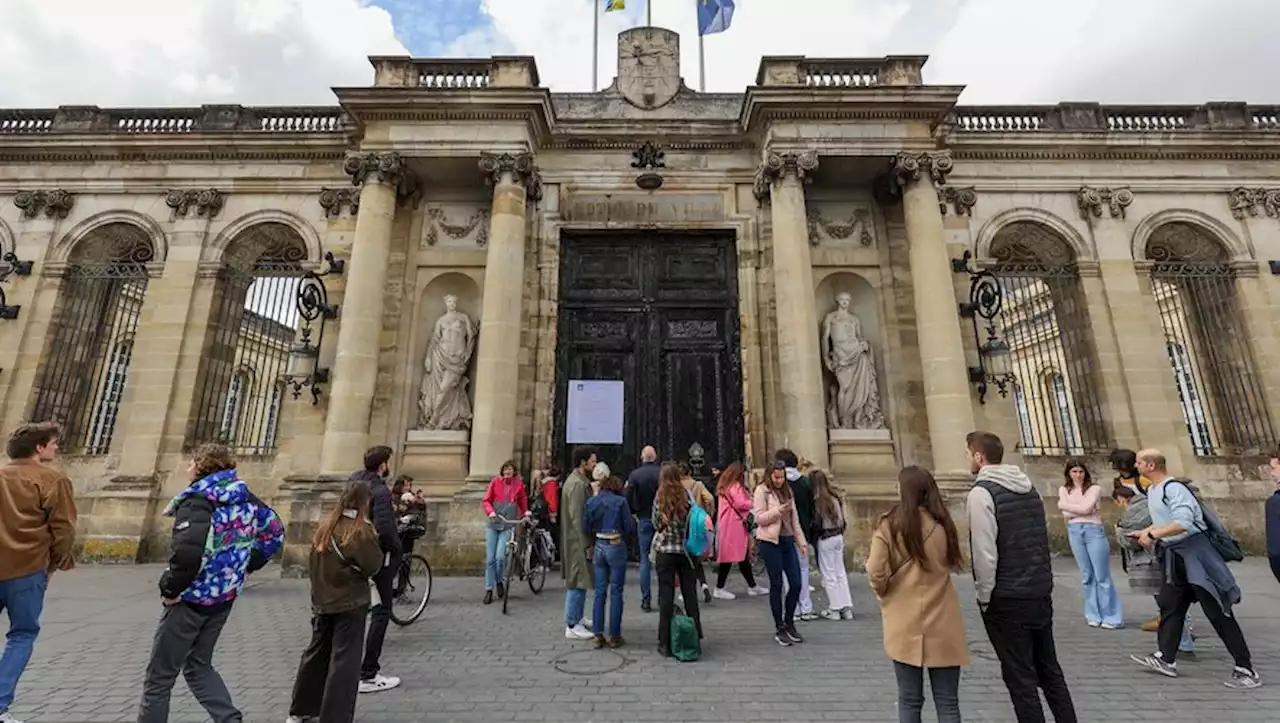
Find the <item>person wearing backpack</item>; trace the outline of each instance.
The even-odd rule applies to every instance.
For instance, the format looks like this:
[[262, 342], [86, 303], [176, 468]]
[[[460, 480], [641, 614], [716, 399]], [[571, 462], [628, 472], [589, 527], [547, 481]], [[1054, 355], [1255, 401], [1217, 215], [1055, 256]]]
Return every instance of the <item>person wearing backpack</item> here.
[[[795, 499], [787, 477], [787, 464], [780, 459], [772, 464], [766, 482], [756, 487], [753, 498], [753, 512], [757, 525], [756, 531], [759, 553], [765, 561], [769, 579], [769, 599], [775, 627], [774, 640], [783, 647], [804, 642], [795, 627], [795, 615], [802, 588], [800, 564], [797, 548], [808, 544], [796, 507]], [[784, 607], [783, 584], [784, 576], [788, 586]]]
[[[659, 588], [659, 653], [667, 658], [673, 656], [672, 643], [672, 621], [674, 616], [676, 583], [677, 579], [684, 598], [686, 615], [693, 620], [699, 641], [703, 636], [696, 590], [697, 578], [693, 561], [688, 550], [691, 522], [695, 517], [705, 519], [705, 512], [691, 503], [690, 497], [681, 483], [682, 475], [678, 465], [667, 462], [660, 467], [659, 486], [654, 502], [652, 517], [655, 533], [652, 549]], [[706, 537], [705, 528], [694, 533]]]
[[287, 723], [301, 723], [318, 720], [324, 723], [350, 723], [354, 718], [359, 686], [366, 618], [371, 602], [369, 582], [382, 566], [383, 555], [370, 519], [371, 491], [369, 485], [359, 481], [349, 482], [338, 502], [321, 523], [313, 536], [309, 559], [313, 636], [301, 658], [294, 685]]
[[1212, 539], [1215, 534], [1225, 534], [1218, 522], [1198, 499], [1186, 480], [1168, 475], [1166, 458], [1157, 449], [1148, 449], [1138, 452], [1138, 470], [1154, 483], [1148, 491], [1148, 505], [1153, 524], [1140, 531], [1128, 533], [1145, 548], [1155, 550], [1165, 575], [1157, 598], [1161, 617], [1158, 633], [1158, 651], [1150, 655], [1131, 655], [1132, 660], [1154, 672], [1169, 677], [1177, 677], [1176, 659], [1185, 615], [1191, 604], [1197, 602], [1233, 658], [1234, 668], [1225, 686], [1237, 689], [1258, 688], [1262, 683], [1252, 663], [1250, 651], [1237, 619], [1232, 614], [1232, 606], [1240, 602], [1241, 593], [1220, 549]]
[[[692, 469], [686, 461], [681, 461], [677, 464], [681, 474], [681, 484], [693, 502], [713, 520], [715, 513], [715, 498], [702, 481], [698, 480], [692, 476]], [[711, 603], [712, 594], [706, 580], [702, 557], [705, 552], [692, 556], [699, 588], [703, 595], [703, 602]]]

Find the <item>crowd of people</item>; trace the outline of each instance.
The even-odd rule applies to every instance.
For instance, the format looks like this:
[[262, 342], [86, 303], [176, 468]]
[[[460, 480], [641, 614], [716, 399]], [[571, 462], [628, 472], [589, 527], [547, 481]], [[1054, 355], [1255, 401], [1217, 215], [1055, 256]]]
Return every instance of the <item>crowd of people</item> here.
[[[539, 528], [559, 531], [557, 549], [565, 581], [564, 635], [614, 649], [626, 645], [622, 631], [630, 539], [638, 541], [641, 610], [652, 612], [651, 576], [658, 580], [658, 652], [682, 660], [696, 659], [704, 636], [699, 603], [737, 598], [725, 586], [735, 565], [747, 584], [747, 596], [768, 596], [774, 641], [785, 648], [806, 642], [796, 621], [854, 619], [854, 605], [844, 561], [845, 505], [827, 472], [807, 466], [791, 450], [779, 450], [756, 485], [738, 462], [716, 471], [713, 494], [683, 463], [661, 462], [651, 446], [625, 481], [610, 473], [593, 446], [574, 448], [569, 476], [537, 475], [531, 491], [508, 461], [490, 484], [482, 503], [487, 516], [484, 603], [504, 595], [500, 554], [516, 523], [537, 516]], [[390, 615], [395, 572], [412, 543], [401, 522], [425, 516], [425, 502], [404, 475], [387, 484], [393, 451], [374, 446], [314, 531], [308, 548], [313, 635], [300, 659], [286, 723], [345, 723], [353, 720], [358, 694], [392, 689], [400, 680], [383, 674], [379, 661]], [[158, 583], [161, 609], [137, 714], [140, 723], [167, 721], [172, 689], [179, 674], [215, 723], [243, 720], [213, 662], [214, 650], [247, 578], [279, 552], [285, 533], [276, 513], [249, 490], [226, 446], [211, 444], [195, 449], [187, 469], [189, 484], [163, 511], [173, 522], [168, 564]], [[1226, 563], [1240, 558], [1237, 545], [1189, 480], [1171, 476], [1164, 454], [1151, 450], [1114, 452], [1111, 462], [1116, 475], [1110, 496], [1122, 511], [1114, 532], [1131, 589], [1154, 593], [1157, 614], [1143, 626], [1156, 632], [1155, 652], [1130, 656], [1135, 663], [1159, 675], [1177, 677], [1177, 657], [1194, 651], [1187, 613], [1197, 603], [1234, 660], [1226, 686], [1244, 690], [1262, 685], [1233, 607], [1242, 596]], [[972, 432], [964, 439], [975, 480], [966, 500], [971, 569], [980, 614], [1019, 723], [1045, 721], [1041, 694], [1056, 722], [1078, 720], [1054, 644], [1051, 554], [1044, 502], [1023, 469], [1005, 463], [1002, 440], [988, 432]], [[874, 525], [866, 574], [882, 613], [884, 648], [898, 678], [898, 721], [921, 721], [926, 674], [940, 723], [960, 722], [961, 669], [970, 663], [963, 616], [953, 577], [965, 559], [959, 530], [930, 471], [909, 465], [898, 474], [898, 503]], [[20, 723], [9, 711], [19, 679], [33, 652], [45, 591], [55, 573], [73, 568], [76, 513], [72, 483], [54, 464], [61, 432], [55, 423], [22, 424], [7, 440], [8, 464], [0, 469], [0, 606], [11, 626], [0, 665], [0, 723]], [[1057, 501], [1081, 575], [1086, 625], [1110, 631], [1123, 625], [1120, 597], [1110, 573], [1110, 537], [1100, 515], [1102, 492], [1083, 459], [1068, 460]], [[1273, 571], [1280, 582], [1280, 455], [1279, 451], [1269, 461], [1278, 490], [1266, 503], [1267, 549]], [[808, 575], [815, 557], [827, 607], [815, 614]], [[765, 563], [768, 587], [757, 584], [751, 563], [755, 554]], [[708, 587], [703, 570], [713, 560], [716, 586]], [[587, 590], [594, 590], [593, 619], [585, 618]]]

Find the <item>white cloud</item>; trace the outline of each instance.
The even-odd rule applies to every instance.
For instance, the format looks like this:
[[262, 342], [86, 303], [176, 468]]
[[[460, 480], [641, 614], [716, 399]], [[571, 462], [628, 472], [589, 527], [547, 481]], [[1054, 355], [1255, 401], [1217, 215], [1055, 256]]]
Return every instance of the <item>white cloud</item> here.
[[369, 84], [373, 77], [366, 56], [373, 54], [404, 54], [408, 51], [396, 40], [389, 13], [356, 0], [14, 0], [0, 0], [0, 106], [38, 107], [68, 104], [121, 105], [193, 105], [203, 103], [289, 104], [334, 102], [330, 86]]
[[[754, 81], [760, 55], [857, 56], [927, 53], [926, 81], [967, 85], [967, 103], [1045, 103], [1063, 100], [1194, 103], [1209, 100], [1280, 101], [1274, 68], [1280, 67], [1280, 44], [1273, 41], [1280, 19], [1279, 0], [822, 0], [740, 0], [731, 30], [705, 38], [708, 91], [738, 91]], [[0, 0], [0, 106], [110, 105], [188, 105], [214, 101], [253, 104], [333, 103], [330, 87], [370, 83], [369, 54], [406, 54], [387, 11], [355, 0]], [[478, 0], [492, 22], [449, 40], [439, 37], [449, 19], [433, 26], [432, 43], [444, 43], [446, 56], [535, 55], [543, 82], [560, 91], [586, 91], [590, 86], [593, 0]], [[682, 33], [682, 71], [690, 88], [699, 85], [694, 0], [652, 0], [654, 23]], [[645, 0], [633, 0], [624, 13], [601, 14], [598, 57], [601, 87], [616, 75], [616, 34], [643, 21]], [[396, 3], [397, 13], [411, 8], [399, 30], [404, 37], [422, 36], [426, 13], [439, 5]]]

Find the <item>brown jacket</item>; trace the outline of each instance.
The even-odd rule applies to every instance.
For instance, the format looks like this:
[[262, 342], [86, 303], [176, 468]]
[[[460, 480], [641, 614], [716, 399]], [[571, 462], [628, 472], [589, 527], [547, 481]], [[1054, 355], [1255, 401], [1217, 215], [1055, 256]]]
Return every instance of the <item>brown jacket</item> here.
[[927, 535], [925, 550], [928, 570], [908, 558], [899, 537], [889, 540], [888, 522], [882, 518], [873, 536], [867, 567], [868, 580], [880, 600], [885, 652], [891, 659], [918, 667], [951, 667], [969, 665], [969, 658], [962, 612], [946, 561], [947, 543], [945, 530], [921, 509], [923, 535]]
[[54, 571], [71, 569], [74, 565], [73, 554], [77, 516], [72, 483], [62, 472], [32, 460], [20, 459], [0, 468], [0, 551], [0, 580], [10, 580], [30, 575], [41, 570]]
[[[312, 548], [309, 560], [311, 588], [312, 612], [317, 615], [344, 613], [371, 606], [369, 581], [381, 568], [384, 557], [375, 532], [367, 522], [343, 518], [335, 529], [333, 539], [324, 552], [319, 552]], [[349, 526], [364, 525], [370, 528], [354, 537], [349, 545], [339, 547], [338, 543]]]

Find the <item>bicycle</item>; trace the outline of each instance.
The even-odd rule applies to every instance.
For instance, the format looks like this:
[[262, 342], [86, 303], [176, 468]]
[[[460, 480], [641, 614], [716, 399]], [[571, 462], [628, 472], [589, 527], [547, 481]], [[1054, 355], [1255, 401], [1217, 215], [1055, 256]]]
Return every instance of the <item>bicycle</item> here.
[[[506, 546], [503, 567], [503, 586], [504, 590], [502, 612], [506, 615], [512, 592], [512, 580], [516, 577], [527, 582], [533, 594], [539, 594], [544, 587], [549, 564], [546, 553], [540, 539], [538, 544], [533, 544], [533, 538], [537, 533], [536, 524], [531, 517], [527, 516], [517, 521], [511, 521], [500, 515], [495, 515], [496, 520], [517, 529]], [[519, 534], [522, 527], [524, 534]]]
[[[416, 621], [424, 611], [429, 600], [433, 585], [432, 571], [426, 558], [419, 554], [407, 554], [402, 556], [400, 564], [393, 580], [393, 592], [390, 616], [392, 621], [401, 626], [409, 625]], [[410, 542], [424, 536], [426, 532], [425, 521], [418, 515], [405, 515], [398, 519], [398, 530], [403, 541]]]

